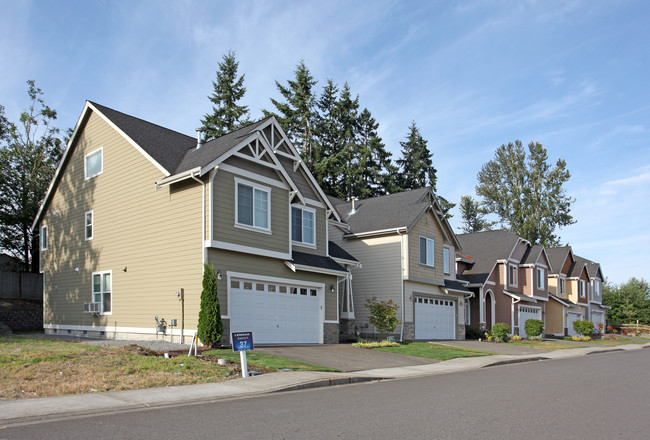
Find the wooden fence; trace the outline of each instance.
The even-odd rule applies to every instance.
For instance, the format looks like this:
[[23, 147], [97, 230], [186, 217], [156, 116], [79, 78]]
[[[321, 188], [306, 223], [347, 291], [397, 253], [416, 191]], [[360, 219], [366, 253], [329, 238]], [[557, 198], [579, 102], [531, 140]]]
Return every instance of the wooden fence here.
[[42, 274], [26, 272], [0, 272], [0, 298], [6, 299], [43, 300], [43, 279]]
[[638, 331], [642, 333], [650, 334], [650, 326], [645, 325], [633, 324], [622, 324], [621, 326], [621, 330], [625, 330], [628, 332], [636, 332]]

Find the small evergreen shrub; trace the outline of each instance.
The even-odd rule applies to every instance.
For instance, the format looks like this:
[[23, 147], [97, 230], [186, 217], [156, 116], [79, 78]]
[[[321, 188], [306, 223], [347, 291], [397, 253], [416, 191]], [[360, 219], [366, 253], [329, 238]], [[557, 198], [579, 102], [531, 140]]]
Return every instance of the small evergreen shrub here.
[[465, 339], [470, 339], [476, 340], [483, 337], [483, 332], [478, 328], [470, 326], [466, 326]]
[[525, 331], [528, 337], [538, 337], [542, 334], [544, 326], [544, 322], [542, 320], [534, 319], [528, 319], [525, 323]]
[[491, 334], [496, 342], [508, 342], [509, 339], [510, 327], [507, 323], [497, 323], [492, 327]]
[[593, 332], [594, 329], [593, 322], [591, 321], [584, 320], [574, 321], [573, 326], [574, 330], [578, 333], [583, 336], [590, 336]]
[[198, 327], [198, 337], [205, 346], [214, 347], [221, 342], [223, 328], [223, 324], [221, 319], [220, 306], [217, 294], [217, 278], [215, 274], [214, 268], [204, 263], [204, 272], [202, 284], [203, 289], [201, 295], [201, 307], [199, 312]]

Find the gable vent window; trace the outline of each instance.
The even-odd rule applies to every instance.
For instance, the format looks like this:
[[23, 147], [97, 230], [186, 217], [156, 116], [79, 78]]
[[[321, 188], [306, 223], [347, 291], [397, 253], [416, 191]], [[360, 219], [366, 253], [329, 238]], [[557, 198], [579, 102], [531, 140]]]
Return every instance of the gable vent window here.
[[85, 178], [86, 180], [96, 176], [103, 172], [103, 147], [90, 153], [85, 156]]
[[585, 298], [586, 296], [586, 284], [584, 280], [580, 280], [580, 297]]
[[315, 213], [313, 210], [306, 208], [293, 206], [291, 212], [292, 232], [292, 241], [310, 245], [315, 245]]
[[92, 240], [93, 238], [93, 211], [87, 211], [85, 214], [85, 239], [88, 240]]
[[420, 254], [420, 264], [432, 267], [434, 267], [434, 240], [426, 237], [419, 237], [420, 246], [419, 250]]
[[537, 282], [537, 289], [542, 291], [545, 287], [544, 276], [544, 270], [541, 268], [536, 268]]
[[240, 226], [245, 226], [266, 231], [270, 231], [270, 189], [265, 187], [253, 184], [238, 182], [236, 188], [236, 224]]
[[509, 264], [508, 269], [509, 267], [508, 274], [508, 284], [511, 286], [517, 286], [517, 272], [518, 268], [517, 265], [511, 264]]
[[48, 246], [48, 227], [46, 226], [42, 226], [41, 229], [41, 233], [40, 237], [41, 241], [41, 250], [47, 250]]
[[443, 258], [444, 274], [449, 275], [450, 273], [450, 250], [448, 247], [444, 247], [443, 250]]

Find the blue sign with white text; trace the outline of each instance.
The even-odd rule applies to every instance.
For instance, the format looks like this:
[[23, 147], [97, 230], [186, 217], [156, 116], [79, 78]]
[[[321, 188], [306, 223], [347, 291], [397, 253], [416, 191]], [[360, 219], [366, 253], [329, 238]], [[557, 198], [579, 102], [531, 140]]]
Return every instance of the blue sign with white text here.
[[254, 349], [252, 332], [232, 332], [232, 346], [234, 352], [249, 351], [255, 350]]

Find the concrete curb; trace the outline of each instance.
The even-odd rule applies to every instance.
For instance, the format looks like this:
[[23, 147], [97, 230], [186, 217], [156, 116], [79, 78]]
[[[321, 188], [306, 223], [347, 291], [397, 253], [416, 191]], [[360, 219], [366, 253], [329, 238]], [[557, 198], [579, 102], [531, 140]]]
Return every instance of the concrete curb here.
[[59, 419], [155, 408], [195, 404], [273, 393], [399, 379], [452, 373], [502, 365], [567, 358], [593, 354], [627, 351], [650, 348], [650, 344], [628, 344], [614, 347], [591, 347], [557, 350], [540, 355], [497, 355], [455, 359], [432, 364], [344, 373], [312, 372], [281, 372], [231, 380], [223, 382], [148, 389], [110, 392], [8, 401], [0, 402], [0, 427]]

